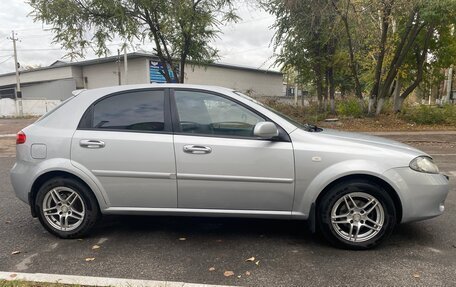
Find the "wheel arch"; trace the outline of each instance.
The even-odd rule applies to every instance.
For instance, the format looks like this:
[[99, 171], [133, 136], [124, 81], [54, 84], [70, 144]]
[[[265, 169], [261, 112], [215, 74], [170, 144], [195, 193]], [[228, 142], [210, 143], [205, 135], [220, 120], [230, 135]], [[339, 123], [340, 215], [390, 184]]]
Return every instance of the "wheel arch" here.
[[53, 171], [48, 171], [38, 176], [34, 181], [31, 187], [28, 197], [29, 204], [31, 209], [32, 216], [37, 217], [36, 209], [35, 206], [35, 202], [36, 196], [41, 186], [47, 181], [53, 178], [60, 177], [73, 179], [79, 182], [85, 186], [94, 196], [97, 200], [96, 199], [96, 203], [101, 211], [100, 206], [99, 200], [97, 196], [91, 187], [82, 179], [78, 176], [70, 172], [61, 170], [51, 170]]
[[[313, 204], [315, 207], [313, 213], [317, 210], [322, 198], [328, 193], [331, 188], [340, 183], [345, 181], [352, 180], [365, 180], [373, 182], [384, 188], [393, 201], [396, 211], [396, 221], [397, 223], [401, 222], [402, 218], [403, 209], [401, 200], [398, 194], [394, 188], [390, 184], [384, 180], [378, 177], [372, 175], [364, 174], [350, 174], [352, 175], [347, 175], [339, 178], [331, 182], [323, 188], [323, 189], [318, 195], [316, 199]], [[316, 214], [312, 214], [313, 220], [315, 220]]]

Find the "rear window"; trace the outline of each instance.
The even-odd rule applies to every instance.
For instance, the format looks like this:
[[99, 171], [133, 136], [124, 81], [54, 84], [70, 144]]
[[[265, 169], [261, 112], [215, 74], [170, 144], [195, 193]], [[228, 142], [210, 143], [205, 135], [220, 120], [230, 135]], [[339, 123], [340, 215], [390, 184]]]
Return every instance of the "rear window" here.
[[164, 102], [164, 91], [140, 91], [138, 92], [129, 92], [107, 97], [94, 104], [92, 110], [92, 120], [87, 124], [89, 129], [106, 130], [118, 130], [141, 131], [164, 131], [165, 127]]

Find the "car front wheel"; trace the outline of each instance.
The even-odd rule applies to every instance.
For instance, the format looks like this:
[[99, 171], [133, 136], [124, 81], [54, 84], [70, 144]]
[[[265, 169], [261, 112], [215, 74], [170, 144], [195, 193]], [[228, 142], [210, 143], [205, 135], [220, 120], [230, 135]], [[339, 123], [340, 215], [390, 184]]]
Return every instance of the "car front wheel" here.
[[90, 190], [83, 184], [78, 181], [71, 178], [53, 178], [42, 185], [37, 194], [35, 204], [38, 216], [43, 226], [51, 233], [62, 238], [77, 238], [86, 235], [95, 224], [99, 216], [99, 209], [94, 196]]
[[362, 180], [351, 180], [353, 181], [343, 182], [332, 187], [325, 195], [320, 202], [318, 210], [319, 227], [324, 237], [333, 244], [344, 248], [353, 249], [368, 249], [378, 245], [390, 235], [396, 223], [396, 213], [393, 201], [385, 189], [374, 183]]

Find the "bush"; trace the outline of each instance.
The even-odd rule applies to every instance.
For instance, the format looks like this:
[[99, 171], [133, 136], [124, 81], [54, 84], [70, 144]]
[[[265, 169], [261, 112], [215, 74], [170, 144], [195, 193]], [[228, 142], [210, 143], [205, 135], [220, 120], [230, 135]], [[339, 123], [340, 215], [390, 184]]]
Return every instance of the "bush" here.
[[405, 120], [413, 122], [417, 124], [445, 124], [452, 125], [456, 126], [456, 105], [446, 105], [442, 107], [425, 105], [421, 105], [416, 107], [407, 107], [402, 111], [401, 115]]
[[316, 123], [324, 119], [328, 116], [328, 112], [323, 111], [319, 111], [317, 103], [312, 103], [308, 106], [304, 106], [304, 107], [300, 105], [296, 106], [290, 102], [284, 102], [279, 99], [262, 99], [263, 103], [281, 113], [288, 116], [297, 121], [301, 123]]
[[364, 109], [362, 105], [358, 99], [354, 98], [350, 98], [341, 101], [337, 103], [336, 107], [336, 111], [338, 115], [348, 117], [360, 118], [364, 116]]

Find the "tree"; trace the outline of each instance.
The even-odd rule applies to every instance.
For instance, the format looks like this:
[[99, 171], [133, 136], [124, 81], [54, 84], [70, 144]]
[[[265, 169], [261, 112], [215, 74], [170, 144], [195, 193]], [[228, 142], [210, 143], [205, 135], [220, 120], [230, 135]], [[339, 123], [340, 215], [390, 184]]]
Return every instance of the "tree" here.
[[264, 0], [263, 5], [267, 11], [276, 16], [274, 46], [278, 52], [277, 63], [292, 65], [299, 71], [310, 70], [320, 103], [324, 100], [329, 91], [330, 99], [336, 86], [345, 96], [346, 92], [354, 93], [360, 100], [365, 95], [369, 96], [368, 112], [372, 115], [381, 113], [385, 100], [394, 99], [394, 111], [400, 111], [403, 102], [424, 80], [429, 82], [429, 78], [438, 79], [435, 75], [456, 64], [456, 39], [454, 32], [456, 21], [456, 0], [429, 1], [425, 0], [274, 0], [268, 1]]
[[44, 0], [28, 0], [33, 9], [32, 14], [35, 21], [41, 21], [53, 27], [54, 41], [62, 44], [63, 48], [69, 51], [69, 57], [82, 57], [87, 49], [92, 48], [99, 56], [108, 54], [107, 44], [117, 36], [126, 42], [151, 40], [154, 44], [154, 50], [163, 67], [163, 75], [167, 82], [184, 82], [185, 74], [185, 66], [188, 61], [195, 65], [209, 63], [218, 57], [217, 50], [210, 46], [211, 41], [221, 33], [219, 26], [230, 21], [237, 21], [238, 17], [234, 11], [233, 0], [56, 0], [52, 1]]
[[262, 1], [263, 7], [270, 13], [276, 16], [276, 21], [273, 26], [276, 30], [273, 42], [275, 50], [278, 51], [276, 63], [279, 64], [293, 67], [301, 74], [310, 74], [307, 72], [310, 68], [315, 86], [320, 108], [326, 108], [326, 104], [329, 96], [331, 110], [334, 114], [335, 106], [334, 100], [335, 96], [334, 63], [334, 57], [336, 53], [338, 40], [337, 33], [337, 22], [334, 21], [335, 12], [331, 4], [328, 0], [274, 0], [270, 1]]
[[[332, 4], [336, 12], [339, 16], [343, 22], [346, 35], [347, 39], [349, 58], [349, 64], [354, 82], [355, 91], [355, 95], [360, 99], [362, 99], [362, 91], [358, 73], [358, 65], [357, 61], [355, 57], [355, 52], [353, 44], [352, 33], [350, 28], [349, 19], [349, 12], [352, 5], [351, 0], [341, 1], [347, 3], [342, 3], [338, 0], [331, 0]], [[345, 5], [345, 7], [339, 8], [338, 5]]]
[[[455, 37], [442, 37], [447, 34], [450, 27], [456, 23], [456, 1], [452, 0], [431, 1], [421, 0], [405, 1], [381, 0], [381, 22], [382, 30], [380, 44], [380, 52], [377, 58], [377, 67], [375, 71], [375, 78], [371, 96], [370, 112], [378, 115], [381, 111], [385, 100], [391, 96], [392, 92], [396, 87], [394, 110], [399, 111], [403, 102], [418, 86], [423, 81], [426, 71], [426, 67], [448, 58], [454, 58], [454, 50], [447, 54], [442, 45], [454, 46]], [[388, 28], [393, 21], [397, 28], [397, 33], [389, 33]], [[399, 89], [398, 81], [400, 78], [407, 79], [407, 85]], [[385, 49], [388, 44], [391, 49], [389, 55]]]

